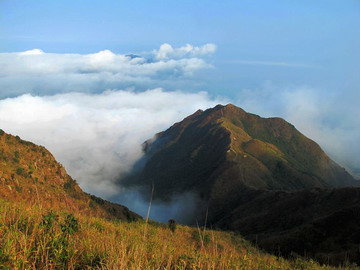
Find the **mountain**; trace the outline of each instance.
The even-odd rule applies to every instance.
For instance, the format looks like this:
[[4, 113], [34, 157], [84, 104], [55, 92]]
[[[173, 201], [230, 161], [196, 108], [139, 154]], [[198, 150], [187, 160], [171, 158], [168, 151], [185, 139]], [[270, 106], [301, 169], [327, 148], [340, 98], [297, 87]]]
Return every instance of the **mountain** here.
[[[250, 244], [239, 235], [229, 232], [208, 230], [176, 225], [171, 231], [166, 225], [153, 222], [146, 223], [139, 216], [131, 212], [127, 208], [84, 193], [64, 169], [45, 148], [10, 135], [0, 130], [0, 269], [235, 269], [330, 269], [326, 266], [321, 266], [310, 260], [298, 259], [286, 260], [263, 252]], [[117, 222], [120, 220], [136, 222]]]
[[43, 147], [21, 139], [17, 136], [13, 136], [0, 130], [0, 199], [6, 201], [21, 203], [28, 205], [37, 205], [42, 208], [65, 210], [70, 212], [84, 215], [102, 217], [112, 219], [118, 219], [131, 221], [139, 219], [140, 217], [123, 206], [109, 202], [95, 196], [83, 192], [77, 183], [67, 173], [64, 167], [56, 161], [50, 152]]
[[[209, 223], [216, 227], [238, 231], [268, 250], [289, 254], [293, 251], [301, 254], [314, 251], [302, 245], [296, 248], [286, 243], [285, 239], [301, 240], [302, 233], [310, 228], [321, 235], [322, 222], [335, 221], [338, 214], [348, 211], [352, 213], [348, 215], [350, 221], [342, 220], [344, 228], [354, 228], [358, 221], [356, 215], [359, 204], [357, 188], [340, 189], [349, 186], [359, 186], [359, 181], [355, 180], [347, 171], [329, 158], [319, 145], [299, 132], [294, 126], [280, 118], [263, 118], [230, 104], [225, 106], [220, 105], [204, 111], [200, 110], [162, 132], [156, 134], [155, 138], [144, 143], [144, 157], [135, 165], [133, 174], [126, 179], [124, 183], [150, 188], [153, 184], [155, 199], [170, 200], [172, 196], [186, 192], [193, 192], [201, 198], [203, 203], [196, 206], [201, 214], [197, 218], [206, 218]], [[342, 250], [340, 246], [346, 244], [345, 237], [332, 245], [331, 252], [326, 248], [322, 249], [326, 255]], [[323, 237], [316, 245], [319, 247], [327, 243]], [[345, 202], [339, 194], [347, 194], [349, 201]], [[315, 244], [315, 240], [308, 239], [307, 245]], [[274, 241], [280, 234], [283, 241]], [[274, 245], [269, 244], [270, 238]], [[327, 202], [331, 207], [325, 207]]]
[[358, 185], [357, 181], [341, 167], [331, 160], [317, 144], [302, 134], [292, 125], [280, 118], [262, 118], [256, 115], [248, 113], [232, 104], [224, 106], [219, 105], [214, 108], [204, 111], [200, 110], [164, 131], [156, 135], [155, 139], [147, 141], [144, 145], [145, 156], [136, 167], [142, 168], [136, 176], [136, 183], [149, 185], [153, 182], [156, 187], [155, 194], [166, 199], [173, 194], [189, 190], [195, 190], [200, 193], [202, 197], [221, 201], [230, 199], [245, 187], [272, 190], [295, 190], [318, 187], [322, 188]]

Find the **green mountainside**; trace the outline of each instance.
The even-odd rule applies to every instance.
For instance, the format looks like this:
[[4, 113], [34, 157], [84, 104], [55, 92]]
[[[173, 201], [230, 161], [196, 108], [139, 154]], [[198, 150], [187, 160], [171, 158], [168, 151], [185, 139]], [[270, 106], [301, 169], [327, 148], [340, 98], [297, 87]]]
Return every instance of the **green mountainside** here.
[[290, 124], [280, 118], [262, 118], [256, 115], [247, 113], [241, 109], [231, 105], [223, 106], [219, 105], [203, 112], [199, 111], [180, 122], [175, 124], [167, 130], [156, 135], [156, 139], [145, 143], [146, 163], [136, 177], [136, 181], [141, 184], [154, 182], [157, 189], [157, 195], [165, 198], [171, 194], [193, 189], [200, 193], [203, 197], [222, 200], [224, 196], [228, 197], [245, 187], [274, 190], [299, 190], [304, 188], [323, 187], [339, 187], [353, 185], [358, 185], [358, 181], [328, 157], [316, 143], [303, 135]]
[[[321, 227], [316, 226], [317, 219], [335, 221], [336, 211], [345, 211], [350, 208], [349, 220], [343, 219], [341, 225], [348, 229], [358, 222], [355, 214], [359, 206], [358, 191], [359, 181], [355, 180], [348, 172], [329, 158], [319, 145], [299, 132], [294, 126], [279, 118], [264, 118], [246, 112], [240, 108], [230, 104], [225, 106], [220, 105], [205, 111], [198, 111], [163, 132], [157, 134], [155, 138], [144, 143], [145, 156], [135, 167], [133, 174], [126, 179], [125, 183], [149, 188], [154, 185], [154, 198], [169, 200], [174, 195], [186, 192], [195, 192], [204, 202], [196, 206], [201, 212], [196, 218], [200, 220], [205, 218], [215, 227], [241, 232], [251, 240], [255, 239], [260, 246], [272, 252], [281, 250], [282, 254], [298, 253], [302, 255], [312, 252], [312, 256], [323, 251], [322, 257], [331, 258], [335, 264], [347, 258], [346, 252], [335, 257], [344, 250], [350, 249], [354, 254], [354, 246], [344, 238], [336, 240], [331, 247], [323, 248], [327, 243]], [[306, 231], [308, 223], [317, 236], [309, 239], [307, 245], [296, 244]], [[294, 215], [287, 211], [283, 211], [291, 201], [293, 207], [291, 211], [299, 211], [313, 189], [317, 190], [314, 196], [308, 199], [311, 204], [305, 204], [305, 209]], [[335, 196], [325, 195], [333, 192], [337, 194], [347, 194], [350, 201], [346, 203]], [[330, 208], [323, 207], [326, 197], [329, 201]], [[350, 191], [337, 189], [349, 186], [354, 186]], [[359, 261], [360, 256], [354, 255], [351, 260]], [[308, 246], [315, 245], [319, 248], [319, 252]], [[270, 237], [274, 237], [272, 246], [268, 244]], [[286, 243], [290, 238], [295, 242], [291, 244]], [[288, 225], [278, 227], [278, 223]], [[293, 202], [290, 198], [299, 198]], [[274, 239], [281, 234], [281, 239]]]

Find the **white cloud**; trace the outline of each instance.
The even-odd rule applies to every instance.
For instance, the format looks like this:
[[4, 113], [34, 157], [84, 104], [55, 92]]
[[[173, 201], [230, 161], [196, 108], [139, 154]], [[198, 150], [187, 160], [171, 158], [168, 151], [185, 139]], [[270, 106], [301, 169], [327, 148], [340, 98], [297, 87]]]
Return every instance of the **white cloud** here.
[[182, 47], [177, 48], [173, 48], [170, 44], [165, 43], [160, 46], [159, 50], [153, 52], [155, 54], [157, 59], [162, 59], [190, 57], [196, 57], [203, 56], [215, 53], [216, 49], [216, 45], [214, 44], [209, 43], [199, 47], [188, 44]]
[[22, 52], [20, 52], [19, 55], [39, 55], [44, 53], [42, 50], [38, 49], [31, 49], [33, 50], [29, 50]]
[[[68, 54], [46, 53], [39, 49], [35, 49], [23, 52], [13, 53], [0, 53], [0, 64], [1, 68], [0, 83], [0, 98], [29, 93], [44, 95], [62, 92], [101, 92], [107, 89], [120, 89], [142, 85], [146, 89], [175, 83], [191, 77], [196, 71], [212, 67], [202, 57], [215, 51], [215, 45], [209, 44], [199, 47], [188, 45], [178, 48], [174, 48], [168, 44], [163, 44], [158, 51], [138, 56], [112, 53], [109, 49], [92, 54]], [[157, 55], [163, 55], [160, 59]]]
[[86, 191], [106, 197], [116, 194], [121, 191], [114, 182], [122, 173], [126, 172], [141, 155], [141, 144], [147, 139], [151, 138], [154, 134], [167, 128], [174, 123], [194, 112], [200, 108], [204, 109], [215, 105], [222, 100], [212, 100], [205, 92], [196, 93], [166, 92], [160, 89], [155, 89], [137, 93], [129, 91], [107, 91], [101, 94], [69, 93], [50, 96], [33, 96], [28, 94], [17, 97], [0, 100], [0, 128], [6, 131], [47, 147]]

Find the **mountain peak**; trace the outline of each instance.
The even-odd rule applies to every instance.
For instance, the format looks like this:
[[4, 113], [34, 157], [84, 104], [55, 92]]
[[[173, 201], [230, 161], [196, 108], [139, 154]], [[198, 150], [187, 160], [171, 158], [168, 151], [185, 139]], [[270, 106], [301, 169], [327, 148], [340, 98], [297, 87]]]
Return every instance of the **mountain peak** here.
[[217, 111], [225, 111], [230, 113], [233, 112], [246, 112], [241, 108], [236, 106], [230, 103], [225, 105], [219, 104], [214, 107], [207, 110], [206, 111], [216, 112]]
[[243, 110], [241, 108], [234, 105], [230, 103], [228, 104], [227, 104], [223, 106], [225, 108], [223, 109], [230, 110]]
[[[280, 118], [264, 118], [247, 112], [231, 103], [226, 105], [219, 105], [204, 111], [198, 111], [182, 121], [175, 124], [164, 132], [159, 133], [156, 139], [148, 142], [147, 149], [152, 149], [147, 154], [147, 163], [138, 177], [139, 183], [154, 182], [158, 187], [158, 191], [163, 197], [170, 196], [174, 193], [195, 189], [208, 198], [214, 196], [224, 199], [219, 192], [226, 186], [233, 192], [244, 187], [257, 188], [273, 190], [295, 190], [318, 187], [338, 187], [358, 184], [349, 174], [326, 155], [319, 145], [299, 132], [293, 125]], [[229, 192], [223, 192], [224, 196], [228, 196]], [[211, 191], [215, 186], [219, 187]]]

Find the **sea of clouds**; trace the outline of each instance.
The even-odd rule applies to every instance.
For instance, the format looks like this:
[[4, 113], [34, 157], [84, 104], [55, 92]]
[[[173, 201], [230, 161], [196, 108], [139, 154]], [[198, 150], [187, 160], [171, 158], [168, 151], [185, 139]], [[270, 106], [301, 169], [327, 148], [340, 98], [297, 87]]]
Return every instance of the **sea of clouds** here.
[[[71, 176], [76, 179], [85, 191], [123, 203], [144, 216], [147, 210], [148, 200], [142, 198], [136, 190], [127, 190], [117, 182], [142, 155], [141, 144], [158, 132], [163, 130], [197, 110], [231, 102], [251, 112], [266, 116], [280, 116], [294, 124], [298, 129], [317, 142], [337, 161], [349, 168], [360, 168], [360, 158], [360, 110], [336, 95], [324, 99], [320, 92], [308, 87], [294, 87], [287, 89], [280, 89], [272, 85], [265, 86], [261, 89], [240, 91], [237, 98], [232, 100], [222, 97], [214, 97], [205, 92], [171, 91], [159, 86], [167, 86], [171, 89], [175, 89], [179, 81], [190, 85], [197, 72], [212, 67], [210, 59], [217, 47], [213, 44], [198, 46], [187, 45], [175, 48], [168, 44], [162, 44], [159, 49], [137, 55], [131, 54], [116, 54], [107, 50], [92, 54], [70, 54], [48, 53], [38, 49], [14, 53], [0, 53], [0, 128], [8, 132], [47, 147], [65, 167]], [[187, 212], [198, 199], [192, 194], [184, 194], [173, 198], [172, 202], [164, 203], [155, 201], [152, 209], [152, 217], [162, 222], [173, 216], [181, 220], [183, 212]], [[353, 100], [359, 97], [354, 94], [345, 98]]]

